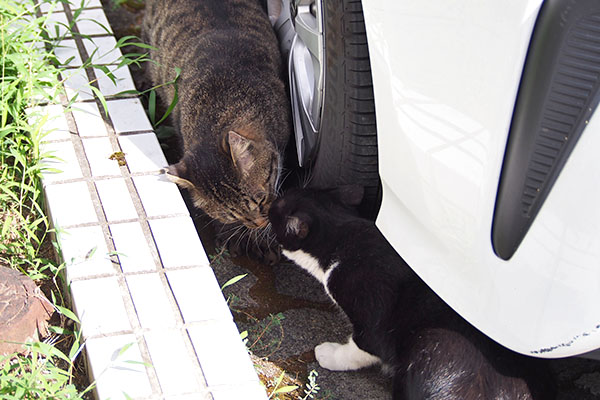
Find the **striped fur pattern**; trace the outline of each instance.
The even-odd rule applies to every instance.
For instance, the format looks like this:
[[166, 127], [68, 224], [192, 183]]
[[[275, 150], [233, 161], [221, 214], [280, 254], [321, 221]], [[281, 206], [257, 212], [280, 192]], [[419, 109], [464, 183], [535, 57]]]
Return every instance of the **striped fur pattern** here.
[[[173, 124], [180, 134], [182, 145], [182, 157], [178, 163], [169, 166], [168, 173], [172, 180], [189, 191], [195, 205], [216, 220], [228, 224], [237, 224], [251, 230], [264, 228], [268, 225], [267, 212], [278, 188], [284, 151], [291, 129], [288, 100], [282, 77], [283, 68], [278, 43], [263, 5], [259, 0], [148, 0], [146, 4], [146, 11], [142, 27], [144, 41], [157, 49], [150, 51], [152, 62], [148, 71], [153, 85], [157, 86], [174, 79], [178, 67], [182, 71], [177, 83], [179, 101], [172, 114]], [[164, 85], [158, 89], [158, 97], [163, 110], [167, 108], [174, 96], [174, 85]]]

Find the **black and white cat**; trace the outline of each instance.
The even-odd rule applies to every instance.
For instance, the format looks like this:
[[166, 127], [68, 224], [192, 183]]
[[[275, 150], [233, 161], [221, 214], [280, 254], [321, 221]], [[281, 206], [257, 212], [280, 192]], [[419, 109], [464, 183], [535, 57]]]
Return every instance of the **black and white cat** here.
[[554, 385], [548, 375], [543, 361], [519, 355], [502, 347], [482, 334], [451, 309], [432, 291], [418, 277], [388, 243], [372, 222], [358, 217], [352, 207], [360, 203], [363, 194], [360, 187], [349, 186], [331, 190], [292, 189], [271, 205], [269, 217], [284, 255], [306, 270], [322, 283], [328, 295], [348, 316], [353, 326], [353, 334], [346, 344], [324, 342], [314, 348], [319, 365], [330, 370], [353, 370], [381, 363], [393, 376], [393, 399], [554, 399]]

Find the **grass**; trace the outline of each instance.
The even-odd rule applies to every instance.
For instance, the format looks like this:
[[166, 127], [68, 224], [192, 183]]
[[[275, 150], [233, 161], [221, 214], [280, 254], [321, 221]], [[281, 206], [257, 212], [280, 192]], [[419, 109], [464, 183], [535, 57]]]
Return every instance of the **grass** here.
[[47, 20], [36, 16], [33, 2], [7, 0], [0, 2], [0, 177], [0, 265], [19, 270], [43, 286], [47, 295], [53, 299], [56, 309], [60, 314], [57, 325], [50, 327], [52, 334], [45, 342], [27, 343], [27, 355], [15, 353], [0, 358], [0, 399], [82, 399], [93, 387], [84, 383], [83, 389], [75, 386], [74, 372], [81, 369], [76, 362], [81, 349], [78, 333], [71, 328], [77, 317], [65, 307], [60, 290], [60, 273], [62, 266], [55, 262], [49, 238], [50, 226], [44, 211], [43, 191], [40, 178], [43, 168], [40, 144], [43, 134], [42, 128], [48, 118], [42, 117], [32, 124], [27, 108], [43, 102], [52, 101], [59, 93], [59, 71], [55, 66], [55, 59], [38, 44], [47, 43], [48, 37], [41, 28]]
[[[0, 399], [90, 399], [94, 384], [87, 382], [80, 355], [83, 348], [77, 317], [67, 307], [63, 294], [66, 286], [62, 279], [64, 265], [57, 262], [50, 223], [45, 213], [41, 176], [45, 169], [43, 161], [48, 155], [42, 153], [40, 145], [45, 133], [44, 127], [49, 118], [37, 106], [49, 103], [58, 103], [63, 92], [62, 83], [68, 76], [58, 63], [52, 52], [58, 41], [49, 38], [56, 36], [57, 29], [48, 32], [49, 20], [41, 14], [32, 0], [2, 0], [0, 4], [0, 266], [16, 269], [32, 278], [53, 302], [56, 312], [49, 328], [51, 335], [42, 341], [25, 344], [27, 351], [0, 357]], [[120, 66], [144, 62], [148, 60], [143, 52], [128, 54], [120, 58]], [[120, 39], [116, 46], [132, 45], [145, 48], [132, 37]], [[95, 87], [91, 87], [103, 105], [107, 103]], [[114, 76], [104, 66], [94, 66], [103, 70], [114, 81]], [[75, 7], [71, 6], [75, 17], [81, 12]], [[88, 59], [81, 68], [93, 66]], [[58, 3], [45, 0], [48, 5]], [[62, 25], [70, 32], [71, 26]]]
[[[28, 356], [18, 355], [11, 355], [0, 359], [0, 398], [5, 399], [82, 399], [84, 395], [92, 389], [91, 385], [82, 391], [74, 384], [72, 369], [74, 363], [69, 357], [52, 344], [41, 342], [28, 344], [29, 352]], [[77, 349], [76, 345], [71, 349]], [[70, 366], [65, 369], [64, 365]]]
[[0, 83], [0, 164], [2, 168], [0, 172], [0, 218], [3, 222], [0, 234], [0, 259], [6, 264], [23, 272], [40, 270], [46, 262], [38, 257], [38, 253], [48, 228], [42, 207], [43, 202], [41, 184], [39, 178], [41, 170], [41, 157], [39, 145], [41, 137], [41, 122], [33, 126], [27, 122], [25, 111], [29, 99], [47, 97], [46, 91], [58, 86], [57, 71], [50, 63], [46, 55], [42, 55], [34, 43], [39, 43], [42, 39], [38, 25], [43, 22], [37, 19], [28, 21], [24, 19], [27, 13], [26, 6], [13, 1], [0, 2], [0, 66], [2, 79]]

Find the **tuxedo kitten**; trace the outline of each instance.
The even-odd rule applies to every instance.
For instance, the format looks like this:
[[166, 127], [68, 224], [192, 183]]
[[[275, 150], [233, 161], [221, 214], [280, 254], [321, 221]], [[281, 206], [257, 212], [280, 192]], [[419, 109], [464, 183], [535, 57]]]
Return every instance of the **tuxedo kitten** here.
[[278, 187], [284, 150], [291, 131], [289, 101], [282, 77], [283, 67], [278, 42], [269, 20], [264, 1], [258, 0], [146, 0], [142, 30], [144, 41], [153, 46], [150, 52], [149, 74], [153, 85], [158, 86], [158, 98], [165, 111], [175, 96], [174, 85], [164, 85], [175, 77], [177, 67], [181, 72], [177, 84], [178, 101], [171, 118], [182, 139], [182, 159], [168, 169], [169, 177], [181, 187], [189, 191], [195, 205], [211, 217], [225, 224], [236, 224], [251, 230], [264, 228], [268, 225], [267, 213]]
[[322, 368], [336, 371], [353, 370], [381, 363], [393, 374], [393, 399], [447, 399], [457, 400], [480, 399], [554, 399], [554, 389], [543, 361], [519, 355], [502, 347], [482, 334], [446, 305], [411, 269], [384, 238], [372, 222], [358, 217], [353, 208], [362, 200], [362, 189], [358, 187], [342, 187], [334, 190], [292, 189], [273, 203], [269, 213], [269, 218], [284, 255], [306, 270], [322, 283], [327, 294], [348, 316], [353, 326], [353, 334], [347, 343], [323, 343], [315, 347], [315, 355]]

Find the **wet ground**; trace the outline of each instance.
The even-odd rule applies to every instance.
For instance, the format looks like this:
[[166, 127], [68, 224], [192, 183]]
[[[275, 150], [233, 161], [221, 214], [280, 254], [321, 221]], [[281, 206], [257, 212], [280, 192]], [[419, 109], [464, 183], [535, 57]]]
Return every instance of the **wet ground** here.
[[[248, 332], [247, 346], [254, 355], [260, 374], [269, 375], [264, 381], [274, 382], [283, 369], [291, 379], [296, 378], [297, 383], [304, 385], [309, 374], [313, 370], [319, 374], [315, 382], [321, 387], [314, 399], [343, 400], [371, 400], [390, 399], [390, 380], [381, 375], [376, 368], [353, 372], [333, 372], [321, 369], [315, 361], [313, 350], [314, 346], [324, 341], [343, 341], [350, 335], [350, 326], [342, 313], [332, 305], [318, 283], [304, 271], [288, 262], [284, 261], [274, 266], [264, 265], [246, 257], [233, 258], [215, 248], [212, 228], [201, 212], [191, 209], [207, 253], [212, 256], [212, 266], [221, 285], [237, 276], [248, 274], [236, 283], [224, 289], [239, 330]], [[559, 400], [600, 400], [600, 362], [578, 358], [549, 361], [560, 390]], [[116, 36], [139, 35], [139, 26], [142, 16], [141, 0], [127, 0], [119, 7], [113, 9], [114, 0], [103, 0], [106, 12]], [[145, 85], [143, 74], [133, 69], [133, 74], [139, 89]], [[305, 397], [301, 391], [278, 398], [296, 399]]]

